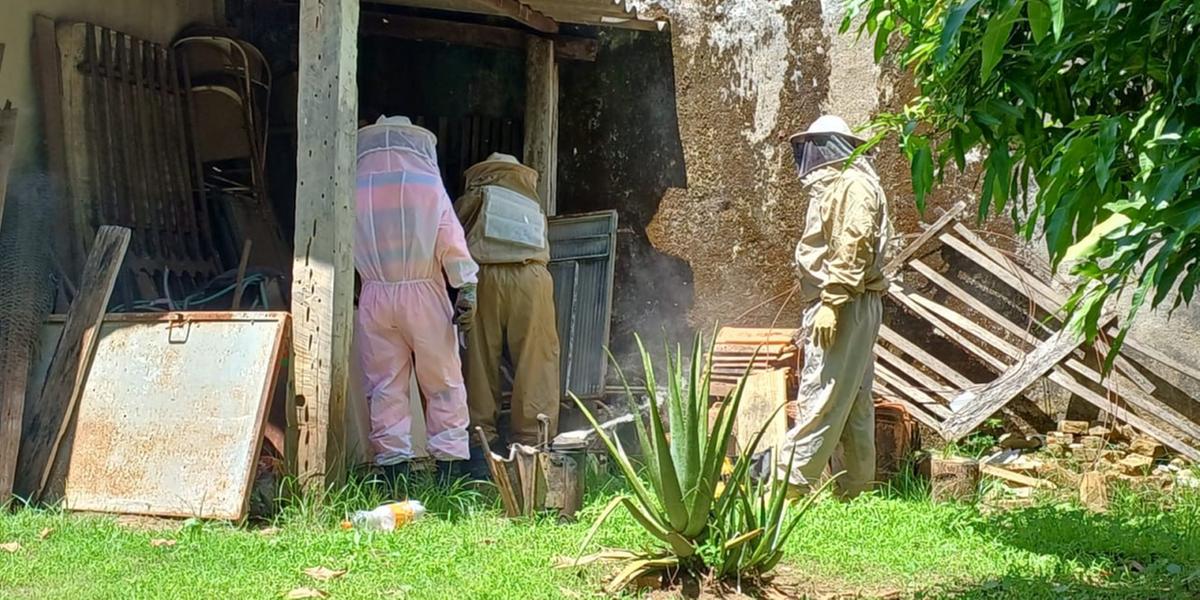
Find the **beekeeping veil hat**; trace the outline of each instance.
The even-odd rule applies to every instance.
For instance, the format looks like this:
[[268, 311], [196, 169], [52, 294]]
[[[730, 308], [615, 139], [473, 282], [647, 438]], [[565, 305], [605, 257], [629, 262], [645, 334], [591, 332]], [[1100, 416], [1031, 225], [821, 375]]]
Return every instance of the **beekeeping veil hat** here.
[[823, 115], [811, 124], [806, 131], [793, 135], [790, 139], [796, 164], [801, 178], [820, 167], [842, 162], [848, 158], [858, 146], [867, 143], [864, 139], [853, 134], [845, 121], [834, 115]]
[[407, 116], [381, 116], [375, 123], [362, 128], [358, 133], [358, 155], [360, 159], [367, 153], [383, 150], [404, 151], [415, 153], [436, 167], [437, 163], [437, 137], [430, 131], [413, 123]]

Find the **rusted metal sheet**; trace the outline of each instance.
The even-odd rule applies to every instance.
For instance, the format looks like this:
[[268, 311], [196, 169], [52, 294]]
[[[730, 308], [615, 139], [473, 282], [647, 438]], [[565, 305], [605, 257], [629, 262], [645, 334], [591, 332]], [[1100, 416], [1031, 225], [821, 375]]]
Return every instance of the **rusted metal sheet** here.
[[[72, 510], [238, 520], [244, 518], [287, 323], [287, 313], [212, 313], [190, 313], [109, 315], [101, 329], [101, 336], [77, 410], [73, 439], [61, 449], [69, 457], [65, 465], [64, 506]], [[63, 325], [47, 322], [43, 340], [54, 340]], [[54, 343], [41, 346], [53, 351]]]

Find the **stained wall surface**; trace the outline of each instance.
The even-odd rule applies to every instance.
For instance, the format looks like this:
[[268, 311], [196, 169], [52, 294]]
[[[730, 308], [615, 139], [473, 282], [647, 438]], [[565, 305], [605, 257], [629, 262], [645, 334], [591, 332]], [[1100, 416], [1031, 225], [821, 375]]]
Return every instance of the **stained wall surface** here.
[[37, 148], [42, 136], [31, 46], [34, 16], [39, 14], [60, 20], [87, 21], [156, 42], [169, 42], [183, 26], [195, 23], [212, 24], [218, 0], [4, 0], [0, 25], [0, 42], [5, 45], [3, 63], [0, 67], [0, 104], [9, 99], [19, 111], [18, 120], [17, 156], [14, 173], [21, 174], [37, 169]]

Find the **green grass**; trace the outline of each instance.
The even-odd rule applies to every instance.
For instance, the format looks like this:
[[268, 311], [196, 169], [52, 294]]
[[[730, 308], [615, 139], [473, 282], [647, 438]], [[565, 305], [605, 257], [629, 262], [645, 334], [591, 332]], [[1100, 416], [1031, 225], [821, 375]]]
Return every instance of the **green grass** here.
[[[572, 554], [615, 484], [594, 488], [580, 523], [560, 526], [549, 519], [513, 523], [501, 517], [494, 499], [461, 486], [439, 494], [424, 482], [405, 491], [426, 501], [435, 515], [391, 534], [343, 531], [337, 524], [347, 508], [359, 508], [384, 497], [385, 491], [363, 484], [351, 485], [321, 505], [300, 503], [287, 507], [278, 520], [279, 533], [264, 537], [253, 528], [194, 522], [161, 522], [153, 529], [129, 527], [110, 517], [73, 515], [54, 510], [22, 509], [0, 517], [0, 543], [17, 542], [23, 547], [15, 553], [0, 552], [0, 598], [277, 598], [302, 585], [323, 590], [333, 598], [598, 598], [608, 567], [580, 571], [549, 568], [554, 557]], [[1093, 515], [1068, 504], [1045, 502], [1031, 508], [986, 515], [971, 507], [930, 504], [921, 486], [910, 483], [848, 502], [819, 501], [789, 544], [785, 572], [804, 591], [858, 591], [867, 595], [896, 590], [911, 598], [1200, 598], [1200, 494], [1180, 492], [1169, 496], [1119, 491], [1108, 515]], [[605, 547], [643, 547], [651, 542], [622, 511], [617, 511], [596, 540]], [[349, 570], [344, 577], [316, 583], [301, 571], [316, 566]], [[155, 538], [176, 539], [175, 546], [152, 547]], [[38, 534], [47, 527], [54, 531], [43, 541]]]

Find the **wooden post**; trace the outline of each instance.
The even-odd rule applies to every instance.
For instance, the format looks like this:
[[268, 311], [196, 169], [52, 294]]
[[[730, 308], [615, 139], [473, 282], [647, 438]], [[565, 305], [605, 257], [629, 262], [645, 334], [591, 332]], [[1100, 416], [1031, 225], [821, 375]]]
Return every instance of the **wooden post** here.
[[524, 163], [539, 172], [538, 194], [546, 216], [556, 215], [557, 144], [558, 130], [558, 68], [555, 59], [555, 47], [553, 41], [542, 37], [530, 36], [526, 48], [527, 57], [526, 70], [526, 103], [524, 149]]
[[296, 215], [292, 294], [294, 398], [299, 437], [297, 468], [301, 483], [310, 490], [323, 490], [326, 484], [339, 481], [344, 471], [344, 415], [353, 313], [353, 267], [354, 189], [357, 117], [357, 54], [358, 0], [300, 0], [298, 137]]

